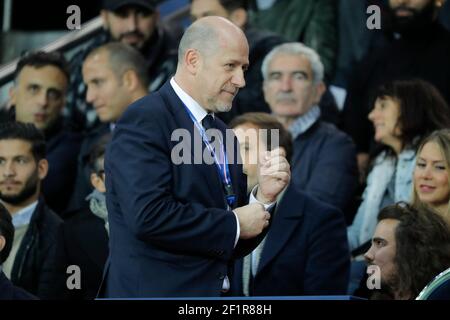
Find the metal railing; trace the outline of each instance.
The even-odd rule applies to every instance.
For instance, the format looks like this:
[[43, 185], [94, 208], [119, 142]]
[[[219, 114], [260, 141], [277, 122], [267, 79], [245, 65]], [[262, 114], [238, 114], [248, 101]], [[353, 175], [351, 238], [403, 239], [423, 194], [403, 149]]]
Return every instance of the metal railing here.
[[[68, 32], [67, 34], [45, 46], [36, 50], [38, 50], [49, 52], [58, 50], [64, 53], [82, 44], [102, 31], [102, 21], [100, 15], [82, 25], [81, 29]], [[12, 61], [4, 65], [0, 66], [0, 86], [3, 86], [12, 80], [15, 68], [19, 58], [17, 58]], [[175, 21], [179, 21], [188, 15], [189, 11], [190, 5], [187, 5], [164, 17], [164, 21], [169, 24]]]

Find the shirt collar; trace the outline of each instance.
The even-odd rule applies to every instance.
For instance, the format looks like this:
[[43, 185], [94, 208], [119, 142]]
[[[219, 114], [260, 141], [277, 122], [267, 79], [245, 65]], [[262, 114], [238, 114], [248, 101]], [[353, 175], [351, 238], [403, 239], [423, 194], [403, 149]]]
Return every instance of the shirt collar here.
[[314, 106], [307, 112], [303, 115], [298, 117], [289, 127], [288, 129], [291, 133], [293, 137], [293, 141], [294, 140], [301, 134], [305, 132], [320, 118], [321, 112], [319, 106], [315, 105], [317, 106]]
[[28, 206], [20, 210], [12, 216], [12, 222], [15, 228], [21, 227], [29, 224], [34, 211], [35, 211], [38, 201], [34, 202]]
[[203, 107], [202, 107], [190, 96], [176, 83], [174, 77], [172, 77], [170, 81], [170, 83], [172, 87], [177, 95], [192, 114], [197, 122], [200, 123], [208, 113]]

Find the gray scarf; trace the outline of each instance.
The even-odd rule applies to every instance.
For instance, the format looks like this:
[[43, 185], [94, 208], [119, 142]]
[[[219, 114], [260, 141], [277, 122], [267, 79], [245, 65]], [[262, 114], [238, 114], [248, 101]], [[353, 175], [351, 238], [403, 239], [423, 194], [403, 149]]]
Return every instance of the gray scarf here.
[[89, 207], [93, 214], [105, 221], [105, 227], [109, 236], [109, 231], [108, 214], [106, 204], [106, 199], [105, 194], [98, 191], [98, 190], [94, 189], [94, 191], [86, 197], [86, 200], [89, 201]]

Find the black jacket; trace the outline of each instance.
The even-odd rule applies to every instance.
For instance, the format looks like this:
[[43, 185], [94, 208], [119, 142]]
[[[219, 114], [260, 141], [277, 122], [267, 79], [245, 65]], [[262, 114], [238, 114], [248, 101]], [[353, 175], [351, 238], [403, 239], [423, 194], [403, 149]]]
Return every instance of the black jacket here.
[[83, 139], [82, 135], [67, 128], [64, 124], [61, 120], [52, 127], [50, 131], [45, 131], [46, 143], [46, 157], [49, 163], [49, 171], [42, 183], [42, 192], [45, 198], [47, 205], [55, 212], [60, 215], [65, 211], [69, 203], [70, 198], [73, 192], [77, 174], [77, 159]]
[[37, 298], [24, 290], [13, 285], [11, 281], [5, 276], [3, 272], [0, 272], [0, 300], [36, 300]]
[[104, 220], [94, 215], [87, 206], [81, 210], [73, 213], [70, 216], [65, 222], [58, 237], [57, 254], [56, 265], [57, 263], [58, 273], [62, 273], [66, 272], [68, 266], [75, 265], [79, 267], [81, 272], [81, 289], [75, 289], [69, 290], [65, 285], [62, 289], [62, 294], [65, 299], [95, 299], [101, 282], [104, 267], [108, 254], [108, 235], [105, 227]]
[[23, 240], [20, 246], [12, 268], [11, 276], [11, 280], [14, 284], [43, 299], [49, 299], [56, 298], [53, 294], [53, 285], [58, 277], [64, 276], [55, 272], [56, 237], [58, 230], [62, 224], [62, 220], [50, 209], [46, 205], [42, 197], [41, 197], [31, 219]]

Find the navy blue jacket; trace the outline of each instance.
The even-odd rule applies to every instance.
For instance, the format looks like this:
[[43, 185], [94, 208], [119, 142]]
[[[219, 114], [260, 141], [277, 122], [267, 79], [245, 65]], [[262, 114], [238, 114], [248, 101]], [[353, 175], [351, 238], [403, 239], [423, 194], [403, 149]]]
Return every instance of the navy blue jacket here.
[[291, 161], [292, 181], [297, 188], [322, 201], [332, 205], [340, 209], [345, 212], [354, 196], [358, 181], [358, 176], [356, 162], [356, 151], [353, 143], [349, 136], [339, 130], [333, 125], [319, 120], [309, 129], [294, 140], [293, 153]]
[[37, 298], [24, 290], [20, 288], [13, 285], [11, 281], [7, 278], [3, 272], [0, 272], [0, 300], [36, 300]]
[[[226, 210], [226, 203], [219, 175], [215, 164], [172, 164], [171, 153], [181, 154], [175, 147], [192, 144], [193, 148], [184, 151], [183, 155], [192, 162], [194, 155], [194, 135], [201, 141], [198, 132], [181, 101], [167, 82], [161, 89], [137, 101], [128, 107], [123, 116], [117, 123], [105, 156], [106, 194], [110, 228], [110, 252], [105, 269], [105, 277], [100, 296], [113, 297], [159, 297], [220, 296], [224, 277], [229, 274], [228, 266], [232, 257], [246, 254], [254, 248], [259, 238], [248, 241], [240, 241], [234, 249], [237, 227], [237, 222], [233, 213]], [[235, 164], [239, 153], [237, 139], [232, 135], [234, 151], [226, 150], [231, 163], [229, 167], [238, 205], [246, 204], [246, 182], [241, 165]], [[190, 135], [179, 139], [171, 134], [177, 129], [182, 129], [176, 133]], [[226, 127], [219, 119], [218, 124], [223, 135]]]
[[[250, 295], [257, 296], [288, 296], [311, 295], [342, 295], [346, 293], [348, 281], [350, 264], [350, 256], [346, 234], [346, 225], [342, 212], [328, 205], [321, 203], [303, 192], [297, 190], [291, 184], [286, 191], [273, 216], [271, 225], [262, 251], [258, 270], [250, 288]], [[242, 282], [243, 259], [236, 261], [232, 286], [232, 295], [243, 295]]]

